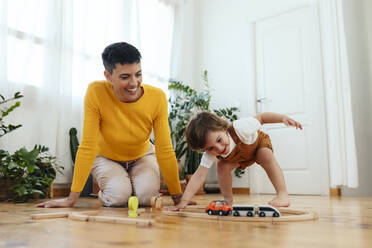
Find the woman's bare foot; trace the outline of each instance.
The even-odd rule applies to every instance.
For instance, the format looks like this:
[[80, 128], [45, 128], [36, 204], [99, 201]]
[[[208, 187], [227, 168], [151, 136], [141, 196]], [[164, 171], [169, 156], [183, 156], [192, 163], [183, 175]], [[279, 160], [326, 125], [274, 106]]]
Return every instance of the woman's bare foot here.
[[276, 207], [286, 207], [290, 206], [290, 204], [289, 195], [286, 193], [279, 193], [274, 199], [269, 202], [269, 205]]

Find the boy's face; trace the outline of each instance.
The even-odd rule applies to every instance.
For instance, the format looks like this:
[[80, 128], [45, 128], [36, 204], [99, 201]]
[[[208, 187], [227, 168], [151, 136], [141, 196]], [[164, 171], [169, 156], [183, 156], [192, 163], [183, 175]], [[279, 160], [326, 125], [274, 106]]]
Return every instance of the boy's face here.
[[122, 102], [134, 102], [138, 100], [143, 94], [143, 89], [140, 87], [142, 82], [142, 76], [141, 65], [140, 63], [128, 64], [123, 64], [117, 63], [115, 68], [112, 73], [105, 71], [104, 74], [107, 80], [108, 81], [112, 82], [113, 86], [114, 93], [118, 100]]
[[226, 131], [210, 131], [207, 133], [206, 140], [206, 144], [204, 148], [205, 152], [206, 152], [214, 156], [218, 156], [227, 155], [230, 151], [230, 141], [228, 135]]

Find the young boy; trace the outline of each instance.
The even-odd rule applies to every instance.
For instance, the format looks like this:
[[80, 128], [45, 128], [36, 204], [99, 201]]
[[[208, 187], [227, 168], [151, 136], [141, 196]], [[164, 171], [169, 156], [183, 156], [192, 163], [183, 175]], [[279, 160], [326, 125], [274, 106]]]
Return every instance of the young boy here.
[[188, 144], [191, 149], [204, 151], [204, 153], [199, 167], [190, 180], [182, 197], [180, 203], [173, 208], [173, 210], [181, 210], [186, 206], [205, 180], [209, 170], [213, 163], [217, 161], [217, 171], [221, 192], [225, 200], [232, 204], [233, 200], [232, 193], [232, 182], [231, 171], [238, 167], [244, 169], [256, 162], [264, 168], [278, 195], [268, 203], [276, 207], [286, 207], [290, 205], [290, 201], [286, 187], [284, 177], [281, 169], [273, 154], [272, 144], [268, 135], [261, 130], [262, 124], [269, 123], [283, 123], [288, 126], [293, 126], [297, 129], [302, 129], [302, 125], [298, 122], [292, 119], [287, 116], [275, 113], [265, 113], [259, 114], [254, 117], [239, 119], [230, 124], [223, 119], [214, 114], [207, 112], [201, 112], [189, 122], [186, 131], [186, 139]]

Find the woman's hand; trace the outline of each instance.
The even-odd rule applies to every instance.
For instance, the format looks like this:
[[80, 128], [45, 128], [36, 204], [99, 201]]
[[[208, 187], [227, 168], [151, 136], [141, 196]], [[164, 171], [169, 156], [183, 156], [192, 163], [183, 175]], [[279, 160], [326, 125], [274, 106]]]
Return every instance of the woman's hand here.
[[297, 129], [301, 129], [302, 131], [302, 125], [298, 122], [294, 120], [289, 117], [284, 115], [282, 119], [282, 122], [287, 126], [293, 126]]
[[36, 207], [53, 208], [67, 208], [72, 207], [74, 206], [74, 202], [68, 200], [68, 198], [65, 198], [63, 199], [48, 201], [41, 203], [37, 204]]
[[80, 192], [70, 192], [70, 193], [69, 197], [61, 199], [48, 201], [41, 203], [37, 204], [36, 207], [53, 208], [69, 208], [74, 206], [80, 195]]

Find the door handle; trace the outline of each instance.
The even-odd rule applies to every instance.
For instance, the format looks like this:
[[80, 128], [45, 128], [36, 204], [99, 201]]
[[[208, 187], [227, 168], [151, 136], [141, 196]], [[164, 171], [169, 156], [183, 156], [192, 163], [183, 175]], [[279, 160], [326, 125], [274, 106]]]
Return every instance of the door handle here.
[[258, 103], [261, 103], [267, 100], [267, 98], [265, 97], [261, 97], [263, 98], [259, 98], [255, 101]]
[[263, 102], [265, 102], [269, 99], [266, 97], [262, 97], [257, 99], [256, 100], [257, 104], [256, 105], [257, 111], [258, 113], [262, 113]]

